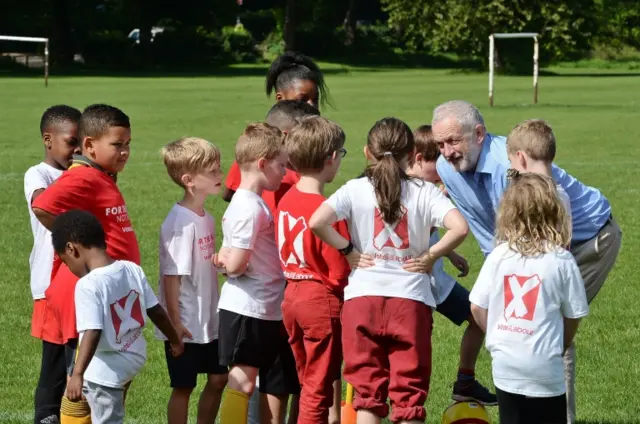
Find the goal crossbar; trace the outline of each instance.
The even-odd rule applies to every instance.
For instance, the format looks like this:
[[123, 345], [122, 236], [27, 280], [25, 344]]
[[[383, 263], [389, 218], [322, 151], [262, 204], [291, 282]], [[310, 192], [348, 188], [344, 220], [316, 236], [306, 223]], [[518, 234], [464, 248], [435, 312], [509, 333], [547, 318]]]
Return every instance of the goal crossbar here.
[[49, 39], [41, 37], [28, 37], [16, 36], [0, 35], [0, 41], [10, 41], [27, 42], [44, 43], [44, 69], [45, 87], [49, 86], [48, 85], [49, 67]]
[[538, 33], [494, 33], [489, 36], [489, 105], [493, 107], [494, 99], [494, 88], [495, 46], [495, 39], [532, 38], [534, 42], [533, 61], [533, 103], [537, 105], [538, 97], [538, 81], [539, 65], [538, 61], [539, 57], [539, 50]]

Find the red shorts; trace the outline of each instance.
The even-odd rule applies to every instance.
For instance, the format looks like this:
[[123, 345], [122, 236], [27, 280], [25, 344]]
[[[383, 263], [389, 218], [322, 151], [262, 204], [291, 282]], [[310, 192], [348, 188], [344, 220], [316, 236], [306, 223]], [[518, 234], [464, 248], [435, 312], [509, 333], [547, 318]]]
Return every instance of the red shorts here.
[[340, 378], [342, 355], [340, 314], [342, 305], [342, 299], [323, 284], [315, 281], [287, 282], [282, 308], [284, 324], [289, 335], [289, 340], [294, 356], [301, 388], [298, 422], [309, 424], [327, 424], [329, 409], [333, 403], [333, 388], [332, 383]]
[[79, 338], [76, 329], [75, 304], [74, 300], [75, 288], [78, 278], [69, 269], [66, 265], [62, 264], [53, 278], [51, 283], [45, 293], [47, 300], [47, 316], [51, 313], [57, 325], [60, 336], [63, 344], [72, 339]]
[[46, 299], [39, 299], [34, 301], [34, 307], [32, 316], [31, 331], [32, 336], [47, 342], [63, 345], [64, 342], [60, 328], [60, 326], [53, 312], [48, 304]]
[[431, 370], [431, 351], [432, 309], [423, 303], [407, 299], [376, 296], [365, 296], [348, 300], [344, 303], [342, 315], [344, 356], [345, 366], [343, 371], [345, 380], [352, 384], [357, 394], [353, 402], [354, 409], [366, 409], [383, 418], [389, 414], [389, 408], [385, 400], [390, 399], [392, 408], [391, 421], [425, 420], [426, 416], [424, 405], [428, 394]]

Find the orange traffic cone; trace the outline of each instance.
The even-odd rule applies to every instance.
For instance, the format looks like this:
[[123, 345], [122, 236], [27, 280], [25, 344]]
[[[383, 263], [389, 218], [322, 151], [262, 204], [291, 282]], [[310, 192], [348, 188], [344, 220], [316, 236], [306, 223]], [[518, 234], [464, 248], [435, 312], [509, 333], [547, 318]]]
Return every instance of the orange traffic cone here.
[[353, 403], [354, 390], [351, 384], [347, 383], [346, 396], [346, 400], [341, 403], [341, 424], [356, 424], [357, 415], [356, 411], [353, 407], [352, 403]]

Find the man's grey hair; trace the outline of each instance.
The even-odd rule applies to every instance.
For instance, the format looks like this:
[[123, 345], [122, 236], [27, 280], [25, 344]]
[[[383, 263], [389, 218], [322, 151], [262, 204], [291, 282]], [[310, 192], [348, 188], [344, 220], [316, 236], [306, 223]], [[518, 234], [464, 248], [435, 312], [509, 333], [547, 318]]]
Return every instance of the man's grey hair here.
[[432, 125], [447, 118], [453, 117], [460, 123], [464, 132], [468, 133], [473, 131], [477, 125], [482, 125], [484, 128], [484, 120], [482, 115], [478, 109], [472, 104], [468, 102], [460, 100], [454, 100], [438, 105], [433, 112]]

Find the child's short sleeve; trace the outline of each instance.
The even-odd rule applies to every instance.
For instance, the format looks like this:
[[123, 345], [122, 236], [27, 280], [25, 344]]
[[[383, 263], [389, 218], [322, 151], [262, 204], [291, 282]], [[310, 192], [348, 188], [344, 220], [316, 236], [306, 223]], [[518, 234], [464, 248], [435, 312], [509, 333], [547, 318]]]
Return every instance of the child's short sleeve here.
[[241, 180], [241, 176], [239, 167], [236, 161], [234, 161], [231, 166], [228, 172], [227, 177], [225, 181], [225, 186], [230, 189], [235, 191], [239, 187]]
[[155, 307], [159, 303], [155, 294], [149, 283], [143, 270], [139, 267], [139, 273], [140, 285], [143, 292], [143, 296], [145, 304], [145, 309], [149, 309]]
[[75, 300], [76, 322], [77, 331], [82, 332], [88, 330], [102, 330], [104, 327], [103, 319], [104, 315], [104, 309], [103, 302], [99, 293], [95, 287], [95, 283], [89, 279], [78, 282], [75, 289]]
[[495, 279], [496, 268], [491, 253], [486, 259], [483, 265], [469, 296], [470, 302], [484, 309], [488, 309], [491, 290]]
[[47, 182], [41, 173], [34, 167], [28, 170], [25, 174], [24, 179], [24, 187], [25, 197], [28, 205], [31, 206], [32, 200], [33, 195], [35, 191], [42, 189], [46, 189], [48, 185]]
[[349, 183], [340, 188], [332, 195], [328, 199], [323, 202], [330, 206], [335, 212], [339, 221], [343, 220], [347, 220], [347, 221], [351, 219], [352, 207], [351, 194], [350, 196]]
[[167, 228], [163, 227], [161, 231], [161, 250], [162, 260], [160, 261], [161, 267], [160, 271], [162, 275], [178, 276], [191, 275], [192, 271], [195, 230], [193, 223], [187, 223], [178, 221], [174, 221], [173, 225]]
[[258, 236], [262, 223], [267, 217], [263, 211], [252, 209], [245, 209], [237, 216], [233, 218], [233, 221], [229, 227], [230, 233], [229, 239], [230, 241], [230, 245], [225, 247], [245, 249], [250, 250], [254, 248], [255, 242]]
[[59, 215], [65, 212], [85, 205], [92, 204], [93, 200], [92, 198], [95, 194], [95, 188], [84, 178], [77, 175], [77, 171], [74, 175], [69, 175], [69, 170], [45, 190], [41, 195], [37, 197], [32, 206], [35, 208], [41, 209], [53, 215]]
[[574, 319], [580, 318], [588, 315], [589, 310], [584, 283], [575, 259], [572, 256], [564, 259], [560, 269], [563, 281], [563, 299], [561, 309], [564, 317]]
[[430, 221], [428, 226], [433, 227], [443, 228], [443, 222], [446, 214], [455, 208], [451, 200], [444, 195], [441, 190], [434, 185], [429, 184], [428, 195], [428, 212]]

